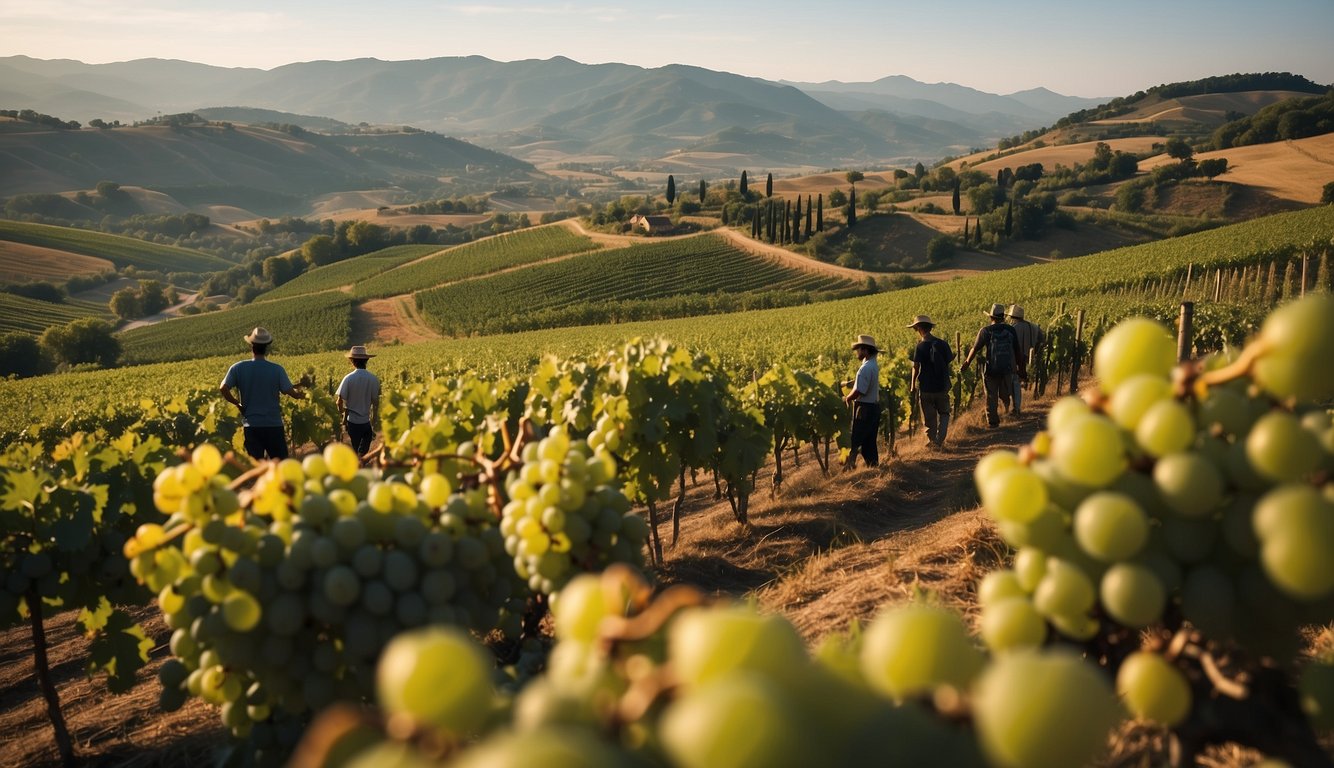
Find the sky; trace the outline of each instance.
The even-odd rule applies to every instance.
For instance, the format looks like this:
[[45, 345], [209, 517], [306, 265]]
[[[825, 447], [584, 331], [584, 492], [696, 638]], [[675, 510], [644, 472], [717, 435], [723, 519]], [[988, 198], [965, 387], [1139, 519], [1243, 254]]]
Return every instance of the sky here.
[[1068, 96], [1122, 96], [1157, 84], [1237, 72], [1290, 71], [1327, 84], [1334, 81], [1334, 0], [1113, 0], [1096, 4], [1077, 0], [710, 0], [673, 0], [661, 3], [555, 2], [544, 0], [359, 0], [0, 0], [0, 54], [101, 63], [142, 58], [172, 58], [230, 67], [272, 68], [290, 62], [371, 57], [389, 60], [478, 55], [502, 61], [563, 56], [585, 63], [619, 62], [649, 67], [680, 63], [773, 80], [860, 82], [901, 74], [925, 82], [952, 82], [998, 94], [1043, 86]]

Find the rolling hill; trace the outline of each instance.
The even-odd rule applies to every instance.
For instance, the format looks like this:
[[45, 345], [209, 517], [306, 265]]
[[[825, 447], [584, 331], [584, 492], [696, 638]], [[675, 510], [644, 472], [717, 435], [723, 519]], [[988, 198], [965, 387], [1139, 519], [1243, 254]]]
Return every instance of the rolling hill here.
[[[951, 84], [925, 84], [900, 76], [871, 83], [793, 85], [681, 65], [651, 69], [615, 63], [588, 65], [565, 58], [500, 62], [477, 56], [401, 61], [366, 59], [294, 63], [270, 70], [217, 68], [188, 62], [147, 59], [99, 65], [13, 56], [0, 58], [0, 78], [7, 82], [0, 101], [74, 119], [139, 120], [154, 114], [193, 111], [222, 104], [240, 105], [210, 115], [250, 115], [248, 122], [270, 110], [329, 118], [349, 124], [412, 125], [453, 135], [530, 160], [527, 149], [537, 142], [558, 142], [563, 157], [608, 154], [621, 161], [653, 159], [687, 147], [705, 151], [731, 128], [784, 136], [800, 146], [788, 154], [769, 155], [762, 145], [749, 149], [748, 164], [786, 165], [797, 152], [815, 166], [876, 163], [902, 157], [931, 158], [1051, 121], [1093, 101], [1044, 92], [998, 96]], [[309, 117], [284, 121], [306, 126]]]

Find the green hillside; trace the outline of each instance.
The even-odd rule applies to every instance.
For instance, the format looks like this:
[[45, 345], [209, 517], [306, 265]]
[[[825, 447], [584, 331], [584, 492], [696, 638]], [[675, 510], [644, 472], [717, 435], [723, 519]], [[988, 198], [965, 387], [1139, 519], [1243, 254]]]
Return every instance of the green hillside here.
[[65, 324], [84, 317], [110, 317], [106, 305], [69, 299], [61, 303], [54, 303], [27, 298], [8, 293], [0, 293], [0, 333], [21, 332], [39, 334], [49, 327]]
[[597, 247], [593, 241], [562, 226], [546, 226], [523, 230], [463, 245], [443, 251], [432, 257], [410, 265], [390, 270], [356, 285], [354, 294], [358, 299], [377, 298], [412, 293], [457, 280], [491, 273], [544, 260], [591, 250]]
[[124, 363], [131, 364], [187, 360], [209, 356], [246, 353], [247, 348], [242, 338], [255, 326], [265, 326], [275, 335], [273, 353], [300, 354], [341, 348], [349, 342], [352, 299], [339, 291], [277, 301], [253, 304], [235, 309], [170, 320], [125, 332], [120, 336], [124, 349]]
[[225, 270], [235, 265], [213, 255], [178, 247], [147, 242], [133, 238], [74, 228], [5, 220], [0, 220], [0, 239], [105, 258], [110, 261], [119, 269], [131, 266], [143, 270], [201, 273]]
[[439, 245], [403, 245], [395, 246], [314, 269], [260, 296], [259, 301], [268, 301], [336, 289], [361, 283], [369, 278], [439, 250]]
[[[442, 334], [454, 336], [482, 333], [502, 333], [541, 328], [716, 313], [765, 306], [779, 306], [851, 294], [859, 287], [851, 281], [794, 268], [737, 249], [717, 235], [705, 236], [589, 253], [571, 259], [459, 283], [416, 295], [418, 305], [426, 317]], [[522, 297], [518, 303], [498, 302], [496, 297]]]

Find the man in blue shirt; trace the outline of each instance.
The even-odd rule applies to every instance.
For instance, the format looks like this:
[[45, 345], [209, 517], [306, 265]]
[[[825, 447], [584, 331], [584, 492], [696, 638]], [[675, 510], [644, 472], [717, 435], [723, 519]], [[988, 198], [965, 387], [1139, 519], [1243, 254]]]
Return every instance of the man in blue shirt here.
[[378, 407], [381, 390], [380, 380], [366, 369], [367, 362], [373, 355], [368, 353], [364, 345], [356, 345], [346, 354], [354, 369], [341, 380], [336, 393], [336, 401], [353, 448], [359, 457], [364, 457], [369, 451], [374, 435], [374, 425], [378, 420]]
[[877, 439], [880, 411], [878, 400], [879, 384], [879, 369], [876, 357], [880, 351], [871, 335], [860, 335], [851, 348], [862, 363], [854, 380], [845, 384], [853, 389], [843, 399], [854, 409], [851, 430], [851, 451], [845, 464], [846, 470], [854, 467], [859, 452], [868, 466], [878, 466], [878, 450]]
[[[271, 333], [262, 327], [256, 327], [244, 339], [251, 346], [252, 360], [236, 362], [228, 370], [219, 388], [222, 397], [241, 409], [245, 451], [255, 459], [287, 459], [288, 452], [279, 400], [279, 393], [298, 399], [305, 399], [305, 394], [292, 384], [285, 370], [281, 366], [267, 360], [268, 349], [273, 340]], [[232, 390], [239, 390], [239, 400]]]

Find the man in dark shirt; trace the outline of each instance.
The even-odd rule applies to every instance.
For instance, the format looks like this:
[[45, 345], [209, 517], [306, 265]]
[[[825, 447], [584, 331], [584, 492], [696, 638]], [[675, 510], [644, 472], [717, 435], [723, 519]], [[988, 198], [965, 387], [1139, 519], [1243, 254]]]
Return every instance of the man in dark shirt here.
[[[304, 399], [305, 394], [293, 385], [283, 367], [267, 360], [267, 352], [273, 338], [269, 331], [257, 326], [244, 338], [251, 348], [252, 360], [236, 362], [229, 368], [219, 388], [222, 397], [238, 407], [241, 411], [246, 453], [256, 459], [284, 459], [289, 455], [285, 437], [279, 395], [285, 394], [296, 399]], [[240, 399], [233, 393], [233, 389], [240, 390]]]
[[943, 447], [950, 419], [949, 384], [949, 366], [955, 355], [945, 341], [932, 335], [934, 324], [927, 315], [918, 315], [907, 327], [917, 332], [919, 340], [912, 357], [912, 373], [909, 392], [916, 392], [928, 440], [935, 448]]
[[1016, 371], [1022, 379], [1026, 374], [1025, 361], [1018, 356], [1019, 340], [1013, 328], [1005, 323], [1005, 306], [998, 303], [992, 305], [990, 313], [991, 323], [981, 328], [971, 349], [961, 365], [960, 372], [965, 372], [978, 352], [985, 349], [987, 358], [983, 376], [987, 399], [988, 425], [993, 428], [999, 426], [998, 400], [1004, 392], [1007, 402], [1012, 391], [1012, 379]]

